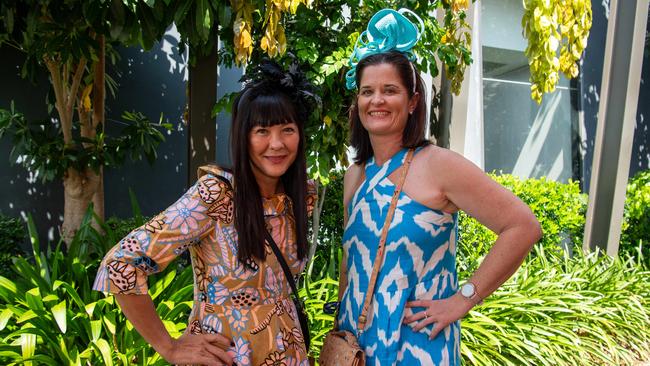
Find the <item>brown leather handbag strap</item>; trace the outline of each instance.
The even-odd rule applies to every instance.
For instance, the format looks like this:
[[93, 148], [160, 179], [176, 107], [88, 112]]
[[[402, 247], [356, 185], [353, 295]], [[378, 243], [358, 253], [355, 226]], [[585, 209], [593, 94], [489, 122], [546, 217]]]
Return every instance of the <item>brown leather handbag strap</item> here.
[[375, 288], [379, 270], [383, 261], [385, 245], [389, 229], [406, 176], [414, 153], [414, 149], [410, 149], [407, 153], [402, 169], [400, 179], [395, 188], [390, 206], [383, 226], [378, 248], [377, 249], [376, 257], [373, 265], [373, 269], [368, 286], [368, 291], [366, 294], [361, 313], [358, 319], [357, 336], [359, 336], [361, 332], [365, 330], [365, 326], [367, 321], [367, 314]]

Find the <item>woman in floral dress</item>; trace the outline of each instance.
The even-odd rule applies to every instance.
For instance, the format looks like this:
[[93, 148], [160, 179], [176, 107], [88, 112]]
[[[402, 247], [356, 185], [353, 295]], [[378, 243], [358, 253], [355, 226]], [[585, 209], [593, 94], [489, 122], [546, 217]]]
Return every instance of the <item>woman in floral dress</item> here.
[[[102, 262], [93, 289], [114, 293], [124, 313], [138, 331], [164, 359], [174, 364], [239, 365], [308, 365], [307, 353], [295, 306], [290, 297], [291, 290], [280, 265], [264, 237], [267, 229], [282, 252], [293, 274], [298, 275], [304, 268], [307, 249], [307, 216], [315, 199], [313, 187], [306, 179], [304, 122], [311, 111], [311, 87], [295, 66], [287, 74], [276, 64], [266, 61], [257, 69], [233, 104], [231, 146], [233, 157], [232, 172], [213, 165], [200, 168], [198, 181], [175, 203], [141, 227], [134, 230], [111, 249]], [[156, 312], [147, 287], [147, 276], [162, 270], [186, 249], [190, 251], [194, 273], [194, 303], [186, 332], [176, 340], [170, 336]]]

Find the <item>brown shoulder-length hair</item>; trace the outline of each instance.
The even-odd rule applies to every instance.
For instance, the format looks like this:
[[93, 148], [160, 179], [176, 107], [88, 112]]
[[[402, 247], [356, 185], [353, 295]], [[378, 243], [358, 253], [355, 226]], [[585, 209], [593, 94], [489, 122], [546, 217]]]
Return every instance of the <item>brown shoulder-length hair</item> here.
[[234, 226], [238, 236], [238, 261], [251, 268], [251, 259], [265, 260], [265, 234], [266, 228], [260, 190], [251, 167], [249, 151], [249, 133], [254, 126], [270, 126], [293, 122], [297, 124], [300, 138], [296, 158], [281, 178], [285, 193], [291, 199], [295, 226], [297, 253], [299, 259], [305, 258], [307, 250], [307, 183], [304, 124], [307, 118], [309, 111], [267, 80], [247, 85], [233, 102], [231, 136], [232, 167], [234, 183]]
[[[409, 98], [413, 97], [416, 92], [421, 96], [413, 113], [409, 115], [403, 132], [402, 147], [415, 148], [429, 144], [431, 142], [425, 138], [426, 116], [425, 90], [423, 81], [415, 65], [402, 53], [394, 51], [367, 56], [356, 65], [356, 84], [359, 86], [365, 68], [372, 65], [387, 64], [392, 65], [397, 71], [402, 83], [408, 91]], [[357, 164], [363, 163], [374, 155], [368, 132], [362, 125], [358, 111], [358, 100], [356, 94], [353, 103], [349, 111], [350, 131], [350, 145], [355, 149], [356, 154], [353, 160]]]

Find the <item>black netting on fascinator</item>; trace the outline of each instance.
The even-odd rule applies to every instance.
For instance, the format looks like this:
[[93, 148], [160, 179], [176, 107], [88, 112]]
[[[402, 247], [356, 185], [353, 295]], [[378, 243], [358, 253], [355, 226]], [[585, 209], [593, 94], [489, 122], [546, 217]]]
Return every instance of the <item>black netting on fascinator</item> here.
[[321, 100], [316, 91], [316, 88], [311, 84], [295, 59], [294, 59], [286, 72], [278, 63], [269, 59], [263, 59], [258, 66], [251, 69], [240, 81], [246, 84], [243, 97], [251, 101], [261, 95], [267, 95], [274, 94], [280, 91], [289, 97], [295, 106], [299, 117], [305, 122], [312, 110], [321, 108]]

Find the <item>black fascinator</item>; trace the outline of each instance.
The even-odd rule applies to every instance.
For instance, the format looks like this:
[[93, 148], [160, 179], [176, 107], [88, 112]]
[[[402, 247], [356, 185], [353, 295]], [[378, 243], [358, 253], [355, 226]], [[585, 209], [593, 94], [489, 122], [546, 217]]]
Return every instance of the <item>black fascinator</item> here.
[[309, 81], [297, 62], [294, 57], [287, 72], [275, 61], [265, 58], [239, 81], [246, 83], [245, 89], [249, 89], [247, 95], [250, 100], [254, 100], [257, 96], [262, 95], [275, 93], [279, 90], [287, 95], [293, 102], [296, 107], [300, 117], [306, 121], [311, 110], [321, 108], [321, 99], [317, 94], [316, 89]]

